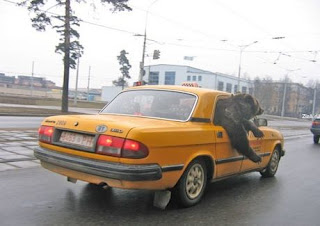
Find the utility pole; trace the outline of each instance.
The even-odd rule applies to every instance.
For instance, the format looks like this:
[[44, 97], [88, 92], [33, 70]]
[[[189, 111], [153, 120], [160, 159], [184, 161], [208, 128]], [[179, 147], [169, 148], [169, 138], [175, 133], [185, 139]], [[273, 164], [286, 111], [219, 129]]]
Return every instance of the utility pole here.
[[79, 62], [80, 57], [78, 57], [77, 62], [77, 66], [76, 77], [75, 92], [74, 101], [74, 105], [77, 105], [77, 101], [78, 87], [78, 82], [79, 70], [80, 60]]
[[289, 81], [289, 73], [294, 72], [300, 70], [300, 68], [292, 70], [287, 70], [287, 72], [286, 76], [284, 80], [284, 93], [283, 97], [282, 102], [281, 117], [284, 117], [285, 111], [286, 94], [287, 92], [287, 85]]
[[[146, 14], [145, 29], [144, 33], [143, 37], [144, 35], [143, 50], [142, 55], [142, 59], [140, 63], [140, 68], [139, 81], [142, 82], [143, 80], [143, 76], [145, 75], [144, 66], [145, 53], [146, 43], [146, 36], [147, 36], [146, 34], [148, 18], [149, 11], [151, 7], [154, 3], [158, 1], [159, 0], [154, 0], [149, 6], [147, 11]], [[136, 35], [139, 36], [143, 36], [141, 35]]]
[[90, 78], [91, 66], [89, 66], [88, 80], [87, 93], [87, 101], [89, 101], [89, 92], [90, 82]]
[[255, 41], [251, 43], [246, 45], [240, 46], [240, 57], [239, 62], [238, 73], [238, 77], [237, 92], [240, 92], [240, 80], [241, 70], [242, 54], [245, 49], [246, 48], [258, 42], [259, 41]]
[[[238, 80], [237, 84], [238, 88], [237, 87], [237, 92], [240, 92], [240, 83], [241, 71], [242, 55], [242, 54], [246, 48], [254, 44], [259, 42], [260, 41], [255, 41], [251, 43], [246, 45], [237, 45], [240, 49], [239, 65], [238, 68]], [[283, 39], [286, 37], [280, 36], [278, 37], [272, 37], [272, 39], [276, 40]], [[226, 39], [224, 39], [220, 41], [224, 42], [228, 42], [228, 40]], [[236, 45], [234, 45], [230, 43], [229, 45], [235, 46]]]
[[285, 81], [284, 84], [284, 93], [282, 102], [281, 117], [284, 117], [285, 109], [285, 102], [287, 90], [287, 81]]
[[141, 82], [143, 79], [144, 73], [145, 75], [144, 66], [145, 53], [146, 41], [146, 28], [145, 26], [144, 39], [143, 46], [142, 59], [140, 63], [140, 68], [139, 81]]
[[315, 115], [315, 111], [316, 103], [316, 99], [317, 87], [318, 83], [316, 83], [314, 90], [313, 105], [312, 110], [312, 114], [314, 118]]

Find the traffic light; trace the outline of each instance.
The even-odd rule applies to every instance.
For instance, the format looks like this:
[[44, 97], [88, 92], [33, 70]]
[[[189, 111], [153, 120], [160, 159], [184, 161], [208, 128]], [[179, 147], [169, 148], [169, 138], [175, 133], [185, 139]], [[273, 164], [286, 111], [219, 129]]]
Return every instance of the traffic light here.
[[153, 57], [153, 59], [159, 59], [160, 57], [160, 51], [158, 50], [154, 50]]

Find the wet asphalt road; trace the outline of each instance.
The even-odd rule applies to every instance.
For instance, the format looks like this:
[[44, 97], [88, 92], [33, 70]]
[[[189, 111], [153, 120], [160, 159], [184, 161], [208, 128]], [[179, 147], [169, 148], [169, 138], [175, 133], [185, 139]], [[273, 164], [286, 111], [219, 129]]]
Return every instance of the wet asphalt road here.
[[320, 145], [312, 144], [312, 136], [303, 138], [287, 141], [285, 148], [287, 152], [280, 164], [276, 177], [265, 179], [261, 178], [259, 173], [253, 173], [210, 184], [202, 201], [197, 206], [185, 209], [179, 207], [172, 201], [165, 211], [152, 207], [153, 193], [149, 191], [130, 191], [117, 189], [103, 190], [98, 187], [81, 182], [74, 184], [67, 182], [65, 178], [38, 167], [29, 169], [5, 171], [0, 173], [0, 225], [300, 225], [320, 225], [320, 171], [319, 167], [320, 155]]

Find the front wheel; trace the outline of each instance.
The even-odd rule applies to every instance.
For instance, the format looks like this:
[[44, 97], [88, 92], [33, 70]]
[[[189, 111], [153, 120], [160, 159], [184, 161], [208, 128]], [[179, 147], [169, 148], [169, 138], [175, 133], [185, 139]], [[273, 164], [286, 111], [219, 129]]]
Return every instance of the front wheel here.
[[196, 159], [190, 163], [177, 184], [174, 189], [174, 195], [177, 200], [181, 206], [185, 207], [189, 207], [194, 205], [198, 203], [201, 199], [204, 193], [207, 182], [207, 169], [204, 161], [200, 159]]
[[280, 159], [280, 153], [279, 148], [275, 148], [271, 157], [269, 163], [264, 171], [262, 171], [259, 173], [263, 176], [261, 177], [272, 177], [276, 174], [278, 167]]
[[313, 139], [315, 144], [318, 144], [320, 135], [314, 135]]

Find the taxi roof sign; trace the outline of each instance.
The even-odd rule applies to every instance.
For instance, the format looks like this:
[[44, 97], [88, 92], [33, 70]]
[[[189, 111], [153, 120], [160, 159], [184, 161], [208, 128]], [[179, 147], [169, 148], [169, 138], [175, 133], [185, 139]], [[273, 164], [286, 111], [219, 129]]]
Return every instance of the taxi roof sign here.
[[184, 82], [183, 81], [182, 86], [196, 87], [201, 87], [197, 84], [199, 83], [193, 82]]

